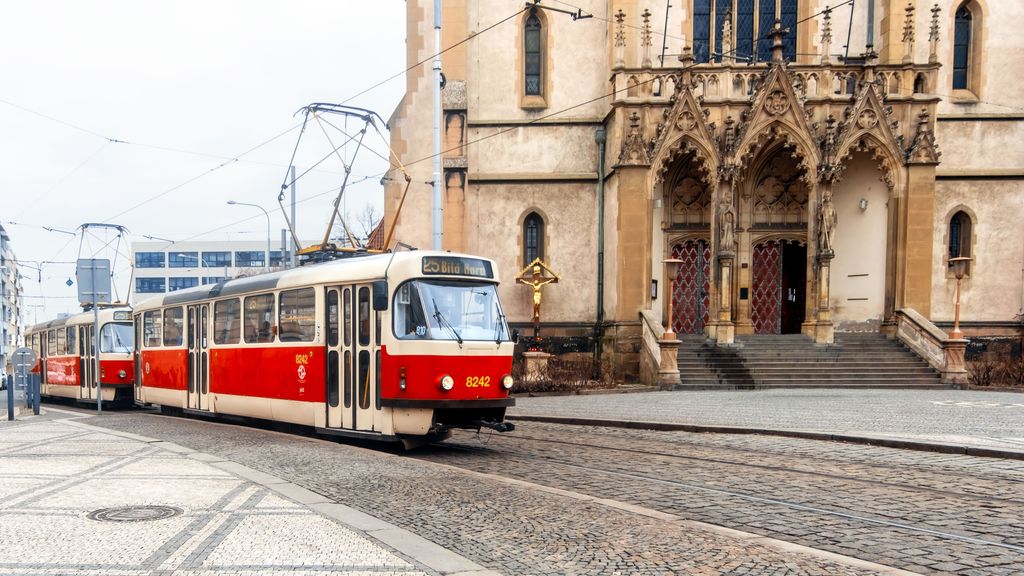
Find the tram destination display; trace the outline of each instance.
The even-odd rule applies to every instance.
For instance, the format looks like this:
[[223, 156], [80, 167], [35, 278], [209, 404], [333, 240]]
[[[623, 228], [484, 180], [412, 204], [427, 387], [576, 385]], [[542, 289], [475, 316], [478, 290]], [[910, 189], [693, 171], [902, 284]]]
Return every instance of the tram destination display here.
[[492, 279], [493, 275], [491, 262], [482, 259], [448, 256], [425, 256], [422, 261], [422, 273], [426, 275], [450, 275], [475, 277]]

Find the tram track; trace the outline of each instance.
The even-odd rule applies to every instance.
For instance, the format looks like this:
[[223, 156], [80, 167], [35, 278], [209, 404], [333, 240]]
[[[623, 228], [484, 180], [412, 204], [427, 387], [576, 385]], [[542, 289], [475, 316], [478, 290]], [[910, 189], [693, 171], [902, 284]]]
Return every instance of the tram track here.
[[[665, 479], [643, 474], [630, 473], [574, 463], [545, 457], [545, 461], [590, 473], [596, 473], [660, 484], [677, 488], [685, 488], [717, 494], [757, 503], [784, 507], [795, 510], [830, 516], [917, 533], [984, 546], [993, 546], [1024, 554], [1024, 546], [1019, 546], [947, 532], [876, 518], [817, 507], [774, 498], [770, 498], [712, 487], [690, 482], [685, 482]], [[452, 443], [444, 446], [470, 452], [482, 452], [483, 448], [474, 447], [462, 444]]]
[[[794, 467], [777, 466], [710, 457], [687, 455], [661, 451], [653, 451], [602, 445], [591, 442], [587, 443], [536, 437], [516, 434], [501, 437], [502, 440], [513, 441], [531, 441], [585, 448], [631, 453], [639, 455], [659, 457], [732, 466], [736, 466], [787, 473], [793, 473], [844, 481], [855, 482], [876, 486], [883, 486], [900, 489], [907, 489], [960, 498], [969, 498], [982, 501], [996, 501], [1012, 504], [1024, 505], [1024, 499], [1005, 498], [996, 496], [989, 496], [874, 479], [870, 480], [851, 475], [843, 475], [823, 472]], [[1005, 476], [999, 480], [1024, 485], [1024, 476], [1017, 478]], [[730, 446], [730, 451], [742, 451], [756, 454], [755, 451]], [[957, 474], [963, 478], [975, 479], [975, 477], [964, 474]], [[880, 468], [874, 464], [864, 464], [862, 465]]]

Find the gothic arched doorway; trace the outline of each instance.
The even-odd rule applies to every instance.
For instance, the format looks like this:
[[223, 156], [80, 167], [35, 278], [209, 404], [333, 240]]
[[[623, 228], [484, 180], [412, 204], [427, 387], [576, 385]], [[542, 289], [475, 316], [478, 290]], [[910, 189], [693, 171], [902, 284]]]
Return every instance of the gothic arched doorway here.
[[791, 241], [766, 241], [754, 245], [752, 260], [751, 320], [756, 334], [783, 334], [800, 333], [805, 316], [806, 292], [806, 245]]
[[678, 334], [702, 334], [709, 319], [711, 254], [708, 240], [687, 240], [673, 246], [672, 257], [682, 261], [678, 268], [672, 298], [673, 309], [672, 328]]

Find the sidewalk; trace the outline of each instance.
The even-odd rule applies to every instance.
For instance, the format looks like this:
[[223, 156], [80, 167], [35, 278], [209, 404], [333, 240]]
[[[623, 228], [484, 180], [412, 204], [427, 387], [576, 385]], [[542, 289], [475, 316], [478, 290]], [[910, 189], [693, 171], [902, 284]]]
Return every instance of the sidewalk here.
[[415, 535], [268, 474], [166, 442], [77, 423], [71, 413], [48, 407], [45, 415], [0, 423], [0, 574], [90, 574], [141, 575], [330, 574], [370, 573], [407, 576], [430, 574], [484, 576], [490, 574], [480, 566]]
[[508, 411], [509, 418], [536, 419], [569, 423], [736, 433], [766, 433], [790, 436], [886, 445], [894, 447], [1020, 459], [1024, 459], [1024, 393], [944, 390], [896, 390], [772, 389], [751, 391], [688, 391], [537, 397], [517, 397], [515, 407]]

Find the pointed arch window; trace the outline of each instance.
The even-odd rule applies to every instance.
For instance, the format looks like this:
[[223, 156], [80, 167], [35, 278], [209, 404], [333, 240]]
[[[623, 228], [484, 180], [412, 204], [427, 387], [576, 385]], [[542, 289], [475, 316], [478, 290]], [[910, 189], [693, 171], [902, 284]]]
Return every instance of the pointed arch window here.
[[541, 20], [533, 9], [525, 22], [524, 35], [524, 56], [525, 92], [526, 96], [543, 96], [543, 67], [542, 63], [543, 51], [543, 31]]
[[[972, 238], [972, 222], [970, 216], [962, 210], [955, 213], [951, 218], [949, 222], [948, 235], [948, 258], [968, 257], [972, 256], [971, 244]], [[968, 263], [967, 272], [969, 276], [970, 268]]]
[[523, 229], [523, 249], [524, 265], [527, 265], [534, 260], [538, 258], [543, 259], [544, 239], [544, 221], [542, 217], [535, 212], [531, 212], [524, 220]]
[[[786, 61], [794, 61], [796, 56], [798, 0], [693, 0], [693, 54], [697, 63], [722, 62], [723, 56], [741, 62], [770, 60], [770, 42], [766, 38], [776, 19], [780, 20], [783, 27], [790, 30], [783, 40], [783, 54]], [[729, 40], [733, 48], [729, 54], [723, 54], [723, 26], [728, 19], [732, 36]]]
[[955, 14], [953, 50], [954, 48], [953, 63], [953, 89], [969, 89], [971, 50], [973, 16], [966, 3], [959, 7]]

